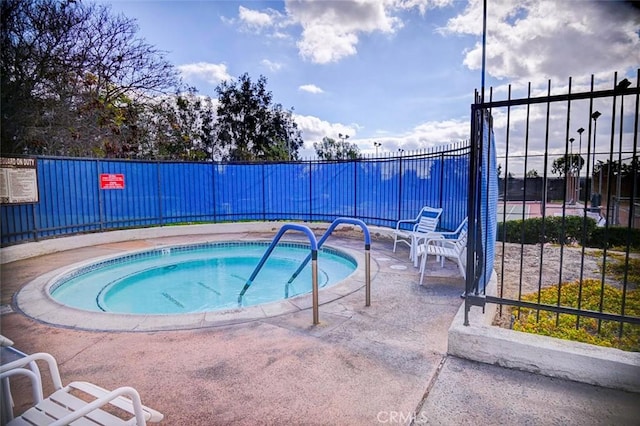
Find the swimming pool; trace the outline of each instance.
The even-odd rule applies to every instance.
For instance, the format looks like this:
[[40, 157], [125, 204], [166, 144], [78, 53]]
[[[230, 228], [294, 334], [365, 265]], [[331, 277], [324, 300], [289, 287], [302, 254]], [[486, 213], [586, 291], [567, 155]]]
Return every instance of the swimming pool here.
[[[132, 253], [88, 264], [66, 272], [52, 281], [49, 286], [49, 292], [52, 298], [66, 306], [94, 312], [137, 314], [175, 314], [205, 312], [237, 308], [239, 294], [268, 246], [269, 242], [232, 242], [227, 241], [164, 247]], [[286, 284], [310, 251], [308, 244], [283, 242], [278, 245], [242, 299], [242, 306], [253, 306], [309, 293], [311, 289], [311, 277], [309, 264], [291, 284]], [[324, 247], [319, 251], [318, 266], [318, 287], [328, 287], [350, 276], [357, 268], [357, 261], [348, 254], [330, 247]]]

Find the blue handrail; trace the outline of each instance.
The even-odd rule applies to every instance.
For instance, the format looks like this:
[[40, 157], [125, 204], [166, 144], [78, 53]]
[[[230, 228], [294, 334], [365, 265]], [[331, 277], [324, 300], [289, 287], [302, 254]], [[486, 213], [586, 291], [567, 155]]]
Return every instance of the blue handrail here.
[[[340, 224], [347, 223], [358, 225], [361, 227], [364, 233], [365, 243], [365, 250], [369, 250], [370, 246], [370, 234], [367, 225], [361, 220], [353, 218], [341, 217], [335, 219], [328, 228], [318, 242], [318, 249], [320, 249], [325, 241], [326, 241], [335, 228]], [[285, 298], [288, 298], [288, 287], [297, 277], [311, 259], [311, 255], [308, 255], [302, 263], [290, 278], [285, 289]]]
[[317, 260], [318, 243], [314, 234], [307, 226], [296, 224], [284, 224], [281, 228], [273, 240], [257, 266], [245, 284], [238, 297], [238, 305], [242, 306], [242, 298], [247, 290], [252, 284], [257, 275], [260, 271], [267, 259], [275, 248], [284, 233], [289, 230], [296, 230], [304, 233], [309, 237], [311, 248], [311, 253], [308, 258], [313, 257], [314, 260]]

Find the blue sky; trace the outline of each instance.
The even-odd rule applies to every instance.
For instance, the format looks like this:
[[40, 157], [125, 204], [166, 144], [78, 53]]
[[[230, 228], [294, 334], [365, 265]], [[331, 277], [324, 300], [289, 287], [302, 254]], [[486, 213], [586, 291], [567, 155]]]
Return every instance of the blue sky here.
[[[469, 113], [474, 91], [481, 86], [481, 0], [270, 1], [113, 0], [108, 2], [114, 12], [136, 19], [141, 37], [159, 49], [166, 51], [169, 59], [180, 70], [185, 81], [198, 89], [201, 94], [215, 97], [214, 88], [224, 79], [235, 78], [246, 72], [255, 80], [263, 74], [276, 102], [294, 110], [294, 117], [302, 131], [305, 144], [304, 157], [313, 155], [312, 144], [326, 136], [337, 139], [339, 133], [345, 134], [365, 153], [375, 153], [374, 142], [381, 142], [383, 152], [411, 151], [469, 139]], [[548, 79], [554, 80], [554, 90], [561, 91], [572, 75], [574, 87], [588, 87], [590, 74], [596, 73], [597, 84], [610, 89], [614, 70], [635, 82], [640, 60], [640, 12], [622, 2], [489, 0], [486, 81], [502, 98], [509, 82], [516, 96], [524, 95], [527, 82], [531, 81], [534, 89], [545, 88]]]

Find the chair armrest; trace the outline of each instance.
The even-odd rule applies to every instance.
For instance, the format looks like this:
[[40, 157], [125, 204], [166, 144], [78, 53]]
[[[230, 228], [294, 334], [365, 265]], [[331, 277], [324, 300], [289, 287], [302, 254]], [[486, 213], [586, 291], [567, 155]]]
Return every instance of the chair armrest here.
[[[25, 365], [33, 363], [35, 364], [35, 361], [46, 361], [48, 365], [54, 387], [57, 390], [63, 388], [56, 360], [51, 354], [41, 352], [29, 355], [9, 363], [0, 366], [0, 374], [16, 368], [24, 368]], [[39, 374], [39, 370], [34, 373]]]
[[448, 240], [443, 237], [440, 237], [436, 238], [431, 238], [425, 241], [424, 245], [426, 246], [430, 245], [444, 247], [452, 247], [456, 244], [454, 243], [458, 240], [452, 240], [450, 239]]
[[424, 241], [425, 244], [432, 240], [440, 240], [445, 238], [443, 237], [442, 237], [440, 233], [426, 233], [424, 234], [414, 234], [415, 241], [416, 245], [420, 245], [421, 241], [425, 240]]
[[[443, 236], [443, 238], [448, 239], [457, 239], [459, 232], [451, 231], [452, 232], [446, 231], [448, 232], [440, 232], [439, 234]], [[453, 238], [446, 238], [448, 237], [455, 237]]]
[[42, 386], [41, 379], [40, 375], [29, 369], [18, 367], [0, 373], [0, 380], [5, 380], [12, 376], [17, 375], [25, 375], [30, 379], [32, 388], [32, 393], [33, 399], [36, 404], [43, 400], [43, 391]]
[[412, 223], [414, 224], [418, 221], [414, 219], [409, 219], [407, 220], [401, 220], [397, 221], [396, 227], [395, 230], [398, 231], [400, 230], [399, 225], [403, 223]]
[[107, 404], [111, 404], [135, 416], [137, 425], [145, 425], [147, 420], [154, 422], [158, 422], [162, 420], [164, 416], [160, 413], [148, 407], [142, 405], [139, 394], [134, 388], [126, 386], [118, 388], [112, 391], [108, 391], [100, 387], [87, 382], [73, 382], [67, 387], [80, 390], [98, 398], [51, 424], [50, 426], [63, 426], [83, 417]]

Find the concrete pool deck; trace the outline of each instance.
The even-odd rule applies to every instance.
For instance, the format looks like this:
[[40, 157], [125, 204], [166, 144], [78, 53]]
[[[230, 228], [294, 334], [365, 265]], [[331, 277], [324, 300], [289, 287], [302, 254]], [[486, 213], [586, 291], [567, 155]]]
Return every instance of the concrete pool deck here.
[[[347, 425], [396, 424], [488, 424], [520, 423], [529, 424], [637, 424], [640, 417], [639, 395], [465, 360], [448, 354], [448, 332], [462, 302], [459, 296], [464, 285], [452, 263], [443, 270], [434, 264], [423, 286], [418, 286], [419, 272], [409, 263], [406, 245], [392, 253], [392, 240], [374, 237], [371, 250], [372, 278], [371, 306], [364, 307], [364, 289], [357, 285], [354, 290], [320, 306], [320, 325], [313, 326], [311, 309], [305, 308], [245, 321], [223, 321], [195, 329], [92, 332], [92, 320], [65, 328], [49, 325], [6, 307], [16, 308], [14, 296], [19, 289], [36, 278], [73, 263], [132, 250], [161, 245], [227, 239], [262, 238], [273, 236], [274, 230], [239, 224], [222, 232], [185, 235], [156, 236], [152, 230], [139, 230], [142, 235], [122, 241], [108, 241], [112, 232], [92, 237], [102, 241], [83, 246], [65, 238], [31, 246], [30, 250], [39, 256], [21, 260], [12, 259], [13, 250], [2, 249], [3, 264], [1, 333], [14, 341], [16, 348], [28, 353], [45, 351], [53, 354], [59, 362], [63, 381], [87, 380], [108, 388], [129, 385], [139, 390], [144, 403], [164, 413], [166, 425], [290, 424]], [[338, 231], [327, 244], [362, 252], [362, 238]], [[28, 390], [18, 383], [13, 388], [18, 410], [26, 403]], [[52, 253], [45, 245], [55, 243], [63, 251]]]

